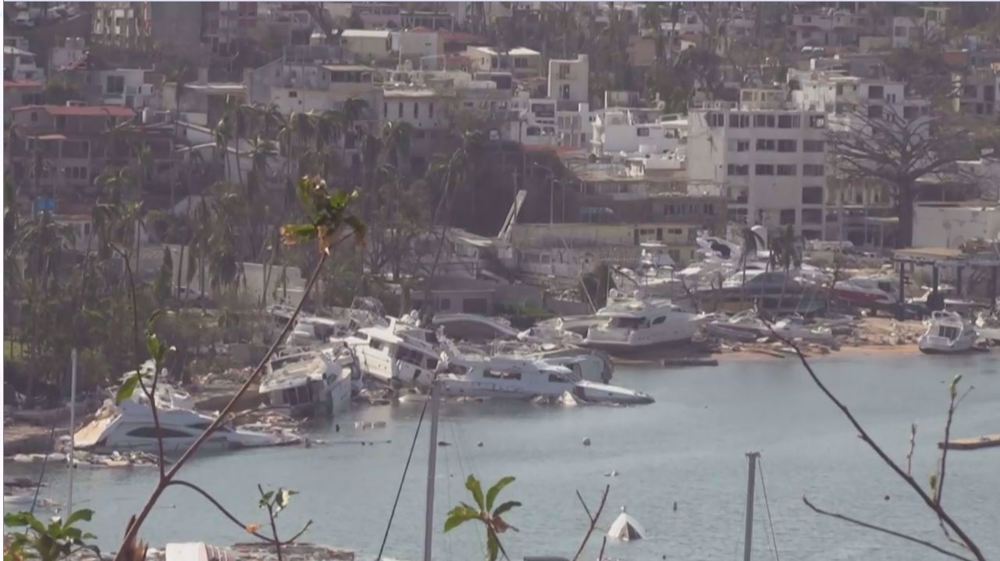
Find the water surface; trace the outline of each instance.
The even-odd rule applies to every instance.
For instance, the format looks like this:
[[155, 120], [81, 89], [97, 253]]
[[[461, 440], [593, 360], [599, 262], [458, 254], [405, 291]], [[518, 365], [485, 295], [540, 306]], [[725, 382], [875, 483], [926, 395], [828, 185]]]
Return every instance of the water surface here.
[[[716, 368], [675, 369], [618, 367], [614, 382], [653, 394], [656, 404], [636, 408], [540, 406], [526, 403], [445, 403], [438, 438], [454, 445], [439, 448], [434, 559], [456, 561], [482, 558], [484, 547], [479, 531], [468, 527], [441, 534], [445, 512], [466, 496], [463, 480], [470, 472], [489, 482], [508, 474], [518, 478], [501, 496], [525, 503], [507, 519], [521, 531], [503, 536], [512, 560], [528, 555], [560, 555], [571, 559], [583, 536], [587, 520], [574, 493], [578, 489], [593, 506], [606, 483], [612, 486], [602, 523], [606, 529], [623, 504], [647, 528], [648, 540], [608, 546], [608, 556], [623, 559], [742, 559], [747, 451], [759, 449], [778, 551], [783, 559], [905, 561], [943, 558], [929, 550], [813, 514], [801, 502], [803, 494], [821, 506], [944, 544], [936, 520], [855, 434], [837, 409], [824, 398], [795, 361], [726, 362]], [[301, 491], [279, 522], [289, 534], [308, 519], [314, 520], [307, 539], [354, 550], [360, 559], [375, 559], [422, 403], [357, 410], [354, 420], [388, 422], [385, 429], [356, 431], [342, 420], [340, 433], [321, 426], [312, 435], [332, 442], [325, 446], [261, 450], [202, 458], [186, 467], [183, 477], [212, 490], [241, 519], [262, 524], [267, 520], [257, 508], [257, 483]], [[919, 425], [913, 471], [922, 483], [935, 468], [947, 404], [947, 382], [955, 372], [976, 388], [962, 404], [952, 430], [957, 438], [1000, 432], [1000, 366], [994, 354], [963, 357], [828, 358], [817, 362], [817, 371], [895, 458], [904, 461], [911, 421]], [[955, 517], [976, 540], [988, 558], [1000, 558], [1000, 448], [950, 454], [944, 502]], [[115, 548], [130, 514], [137, 511], [155, 483], [155, 470], [76, 470], [75, 503], [98, 511], [91, 527], [103, 548]], [[186, 489], [169, 489], [144, 527], [143, 536], [154, 544], [200, 540], [226, 544], [247, 538], [202, 499]], [[396, 559], [420, 559], [422, 553], [427, 443], [422, 433], [385, 554]], [[773, 558], [762, 486], [758, 485], [753, 542], [756, 559]], [[65, 496], [66, 469], [53, 470], [47, 491], [58, 500]], [[30, 472], [30, 467], [6, 463], [7, 476]], [[594, 558], [601, 539], [593, 537], [586, 558]], [[348, 441], [392, 441], [362, 447]]]

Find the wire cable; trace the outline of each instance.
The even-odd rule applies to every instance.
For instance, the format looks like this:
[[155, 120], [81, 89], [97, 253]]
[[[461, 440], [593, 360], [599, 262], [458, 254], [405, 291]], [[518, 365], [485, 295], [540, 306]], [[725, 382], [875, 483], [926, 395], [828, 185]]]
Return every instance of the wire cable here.
[[773, 549], [776, 561], [780, 561], [777, 548], [772, 517], [766, 490], [766, 486], [764, 478], [763, 467], [761, 459], [758, 457], [758, 465], [761, 483], [767, 515]]
[[416, 428], [407, 459], [396, 494], [378, 554], [376, 561], [381, 561], [383, 553], [400, 498], [403, 487], [412, 458], [425, 414], [429, 400], [424, 402]]

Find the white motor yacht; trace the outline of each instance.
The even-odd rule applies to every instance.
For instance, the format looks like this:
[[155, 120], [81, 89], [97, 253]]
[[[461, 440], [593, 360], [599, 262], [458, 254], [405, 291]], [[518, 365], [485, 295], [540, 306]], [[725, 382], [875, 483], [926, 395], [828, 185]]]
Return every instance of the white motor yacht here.
[[599, 310], [596, 315], [603, 323], [589, 329], [581, 345], [589, 347], [620, 351], [683, 343], [691, 340], [700, 325], [706, 319], [702, 315], [686, 312], [668, 300], [632, 298], [622, 298], [612, 295], [607, 306]]
[[306, 417], [318, 414], [337, 415], [349, 409], [352, 391], [353, 358], [348, 352], [338, 353], [331, 348], [320, 351], [312, 350], [278, 355], [269, 363], [260, 384], [259, 392], [266, 395], [271, 405], [280, 408], [287, 408], [292, 417]]
[[495, 356], [480, 356], [459, 355], [450, 357], [436, 379], [445, 397], [466, 397], [512, 399], [530, 399], [536, 397], [559, 398], [568, 392], [578, 401], [597, 403], [630, 404], [647, 404], [653, 402], [653, 398], [647, 394], [620, 387], [592, 382], [586, 380], [578, 381], [567, 367], [536, 360]]
[[758, 318], [756, 311], [749, 309], [737, 313], [730, 317], [714, 320], [706, 324], [706, 332], [715, 337], [745, 342], [751, 342], [771, 334], [765, 323]]
[[[101, 453], [117, 451], [140, 451], [156, 453], [158, 449], [157, 434], [152, 414], [144, 395], [138, 389], [133, 398], [117, 405], [109, 401], [98, 412], [94, 420], [77, 431], [74, 438], [77, 449]], [[185, 451], [215, 419], [211, 416], [191, 410], [160, 405], [157, 410], [165, 454], [176, 454]], [[202, 450], [223, 450], [271, 446], [296, 442], [299, 438], [288, 435], [251, 431], [223, 425], [203, 443]]]
[[927, 330], [918, 340], [919, 349], [924, 353], [933, 354], [946, 354], [967, 352], [974, 348], [977, 337], [975, 326], [956, 312], [944, 311], [934, 311], [926, 322]]
[[432, 320], [433, 326], [441, 328], [448, 337], [460, 340], [483, 341], [490, 341], [496, 339], [509, 339], [518, 337], [519, 331], [511, 326], [510, 322], [504, 319], [469, 313], [437, 313]]
[[354, 355], [358, 367], [363, 375], [374, 379], [382, 383], [392, 385], [429, 386], [440, 359], [440, 353], [427, 339], [431, 338], [433, 331], [421, 337], [419, 328], [397, 325], [397, 320], [392, 319], [389, 326], [379, 326], [362, 328], [353, 336], [347, 338], [346, 343]]

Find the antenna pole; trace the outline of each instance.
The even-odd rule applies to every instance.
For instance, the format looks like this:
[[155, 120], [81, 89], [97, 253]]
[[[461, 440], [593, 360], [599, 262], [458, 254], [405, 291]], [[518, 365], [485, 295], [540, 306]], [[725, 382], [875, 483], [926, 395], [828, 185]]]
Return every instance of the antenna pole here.
[[753, 514], [756, 471], [756, 464], [760, 454], [759, 452], [749, 452], [746, 454], [748, 461], [748, 481], [746, 505], [746, 521], [745, 532], [744, 555], [744, 561], [751, 561], [752, 532], [753, 528]]
[[437, 435], [439, 415], [439, 388], [437, 382], [433, 379], [431, 390], [431, 401], [430, 405], [431, 419], [429, 442], [428, 474], [427, 479], [425, 526], [424, 551], [423, 561], [431, 561], [433, 526], [434, 498], [434, 491], [436, 468]]

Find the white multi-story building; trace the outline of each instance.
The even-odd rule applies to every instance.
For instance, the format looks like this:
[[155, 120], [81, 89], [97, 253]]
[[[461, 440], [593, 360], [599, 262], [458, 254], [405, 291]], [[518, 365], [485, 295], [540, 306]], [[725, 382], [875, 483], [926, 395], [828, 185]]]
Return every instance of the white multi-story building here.
[[855, 15], [844, 10], [823, 9], [794, 14], [792, 23], [788, 28], [788, 33], [796, 48], [800, 48], [807, 46], [842, 46], [853, 45], [857, 43], [860, 29]]
[[624, 153], [628, 154], [642, 152], [649, 154], [657, 154], [673, 151], [682, 143], [687, 132], [687, 121], [679, 118], [667, 119], [657, 109], [627, 108], [611, 107], [597, 113], [594, 118], [591, 145], [592, 152], [599, 155]]
[[[688, 114], [687, 166], [689, 181], [693, 186], [706, 185], [719, 186], [729, 205], [729, 216], [734, 220], [776, 228], [793, 225], [798, 233], [809, 239], [822, 238], [825, 229], [826, 169], [825, 112], [804, 110], [793, 105], [774, 100], [742, 103], [712, 102], [693, 106]], [[751, 93], [750, 97], [763, 97], [757, 93]]]
[[585, 54], [569, 60], [551, 59], [548, 65], [548, 97], [562, 101], [581, 102], [585, 103], [589, 102], [589, 58]]
[[895, 49], [915, 47], [924, 41], [933, 41], [943, 38], [947, 16], [947, 7], [930, 6], [922, 8], [923, 17], [897, 16], [893, 18], [892, 27], [892, 47]]
[[542, 54], [532, 49], [524, 47], [513, 48], [508, 51], [499, 52], [491, 46], [469, 46], [464, 53], [471, 62], [471, 67], [474, 72], [485, 72], [498, 70], [511, 72], [515, 77], [524, 78], [540, 76], [542, 72]]
[[374, 83], [374, 69], [366, 66], [351, 65], [293, 64], [279, 59], [246, 74], [245, 84], [250, 103], [275, 104], [282, 113], [332, 110], [341, 107], [346, 100], [354, 98], [364, 100], [373, 110], [381, 104], [381, 88]]
[[[830, 126], [834, 128], [859, 125], [859, 114], [871, 118], [901, 118], [909, 121], [917, 119], [929, 119], [930, 105], [929, 100], [907, 97], [905, 83], [884, 78], [866, 78], [854, 76], [847, 76], [835, 71], [801, 71], [790, 69], [788, 73], [788, 81], [795, 84], [792, 93], [792, 101], [802, 109], [822, 112], [828, 114]], [[925, 127], [915, 127], [916, 132], [928, 132]]]

